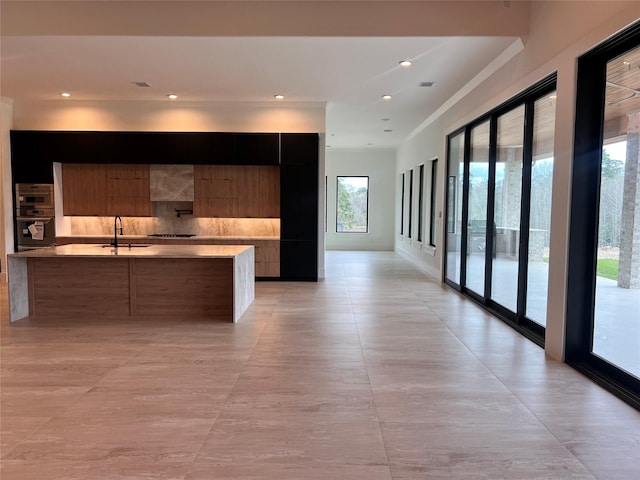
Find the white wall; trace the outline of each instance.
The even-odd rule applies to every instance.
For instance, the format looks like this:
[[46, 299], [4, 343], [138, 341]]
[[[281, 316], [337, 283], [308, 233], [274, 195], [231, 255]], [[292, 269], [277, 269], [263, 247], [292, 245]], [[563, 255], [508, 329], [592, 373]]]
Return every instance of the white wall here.
[[16, 100], [14, 104], [13, 128], [20, 130], [85, 130], [108, 131], [176, 131], [247, 132], [295, 132], [308, 133], [325, 131], [325, 104], [319, 102], [303, 104], [297, 104], [293, 107], [287, 105], [262, 102], [235, 103], [231, 102], [179, 102], [163, 101], [159, 102], [103, 101], [80, 101], [68, 99], [35, 101], [23, 100]]
[[7, 269], [6, 254], [14, 252], [13, 229], [13, 209], [11, 179], [10, 146], [9, 133], [12, 127], [12, 102], [8, 99], [2, 98], [0, 101], [0, 206], [1, 204], [0, 213], [0, 282], [6, 281], [6, 273]]
[[[589, 2], [540, 1], [531, 3], [531, 30], [523, 50], [465, 97], [401, 146], [399, 150], [396, 174], [421, 162], [425, 157], [436, 156], [441, 159], [438, 198], [440, 211], [444, 200], [444, 171], [446, 160], [446, 135], [502, 103], [546, 76], [554, 72], [558, 73], [556, 125], [554, 154], [555, 158], [550, 257], [550, 274], [545, 351], [553, 358], [564, 359], [564, 330], [567, 251], [574, 127], [576, 63], [578, 57], [610, 36], [640, 18], [640, 2], [595, 1]], [[440, 228], [435, 256], [420, 258], [401, 238], [396, 238], [396, 249], [403, 254], [412, 256], [424, 269], [442, 275], [442, 254], [443, 236]]]
[[[405, 204], [405, 226], [402, 236], [399, 232], [399, 227], [396, 227], [395, 248], [398, 252], [412, 259], [418, 267], [435, 278], [440, 279], [441, 247], [442, 243], [441, 239], [443, 202], [442, 201], [446, 162], [441, 123], [437, 121], [429, 128], [419, 132], [413, 140], [404, 143], [399, 150], [395, 176], [397, 188], [401, 190], [400, 175], [405, 172], [405, 195], [408, 202], [408, 170], [414, 169], [414, 180], [412, 216], [412, 224], [417, 225], [418, 206], [417, 181], [417, 166], [425, 164], [425, 192], [423, 200], [423, 210], [425, 214], [423, 242], [417, 242], [415, 231], [410, 239], [407, 231], [408, 219], [408, 208]], [[437, 176], [438, 180], [436, 195], [436, 231], [437, 238], [435, 248], [428, 244], [428, 232], [431, 225], [429, 215], [431, 203], [431, 163], [434, 159], [438, 159], [438, 167]], [[401, 191], [397, 191], [397, 197], [396, 216], [400, 214]]]
[[[394, 205], [395, 199], [395, 150], [335, 151], [328, 150], [326, 154], [327, 200], [327, 221], [326, 250], [393, 250], [394, 244], [393, 240], [395, 227]], [[369, 233], [336, 233], [336, 198], [337, 176], [369, 176]]]

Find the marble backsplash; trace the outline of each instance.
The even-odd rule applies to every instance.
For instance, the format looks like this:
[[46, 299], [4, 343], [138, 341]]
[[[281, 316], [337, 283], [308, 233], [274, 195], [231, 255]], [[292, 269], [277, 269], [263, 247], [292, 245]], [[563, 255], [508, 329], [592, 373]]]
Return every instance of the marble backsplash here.
[[156, 165], [152, 164], [150, 167], [150, 197], [151, 201], [163, 201], [167, 202], [190, 201], [194, 201], [194, 169], [193, 165]]
[[[123, 235], [147, 235], [155, 233], [188, 234], [195, 234], [199, 236], [259, 237], [280, 237], [280, 219], [232, 218], [196, 218], [189, 214], [182, 214], [178, 217], [175, 210], [192, 210], [192, 202], [154, 202], [154, 217], [123, 217]], [[114, 217], [65, 217], [70, 235], [113, 235]]]

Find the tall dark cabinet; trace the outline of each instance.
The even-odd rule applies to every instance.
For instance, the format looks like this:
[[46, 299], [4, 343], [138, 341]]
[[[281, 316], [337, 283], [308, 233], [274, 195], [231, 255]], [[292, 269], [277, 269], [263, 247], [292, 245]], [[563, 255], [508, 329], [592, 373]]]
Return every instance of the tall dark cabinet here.
[[282, 134], [280, 155], [281, 165], [281, 279], [317, 281], [318, 263], [318, 194], [319, 176], [318, 172], [319, 150], [319, 138], [317, 134]]

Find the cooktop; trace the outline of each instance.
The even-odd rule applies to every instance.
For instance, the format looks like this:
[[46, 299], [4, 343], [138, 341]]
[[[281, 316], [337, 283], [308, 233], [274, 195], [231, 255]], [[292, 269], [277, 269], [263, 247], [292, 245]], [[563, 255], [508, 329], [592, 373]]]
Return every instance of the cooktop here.
[[153, 237], [169, 237], [167, 238], [178, 237], [185, 238], [196, 236], [196, 234], [192, 234], [174, 233], [157, 233], [153, 234], [149, 234], [148, 236]]

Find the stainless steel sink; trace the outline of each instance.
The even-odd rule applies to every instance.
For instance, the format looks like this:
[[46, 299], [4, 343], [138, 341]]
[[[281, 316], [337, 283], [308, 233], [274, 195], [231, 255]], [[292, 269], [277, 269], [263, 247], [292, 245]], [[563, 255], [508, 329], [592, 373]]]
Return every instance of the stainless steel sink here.
[[[119, 244], [117, 248], [121, 249], [138, 248], [143, 248], [152, 246], [149, 244], [128, 244], [124, 243], [126, 244]], [[98, 248], [114, 248], [114, 246], [110, 244], [107, 244], [103, 245], [97, 245]]]

